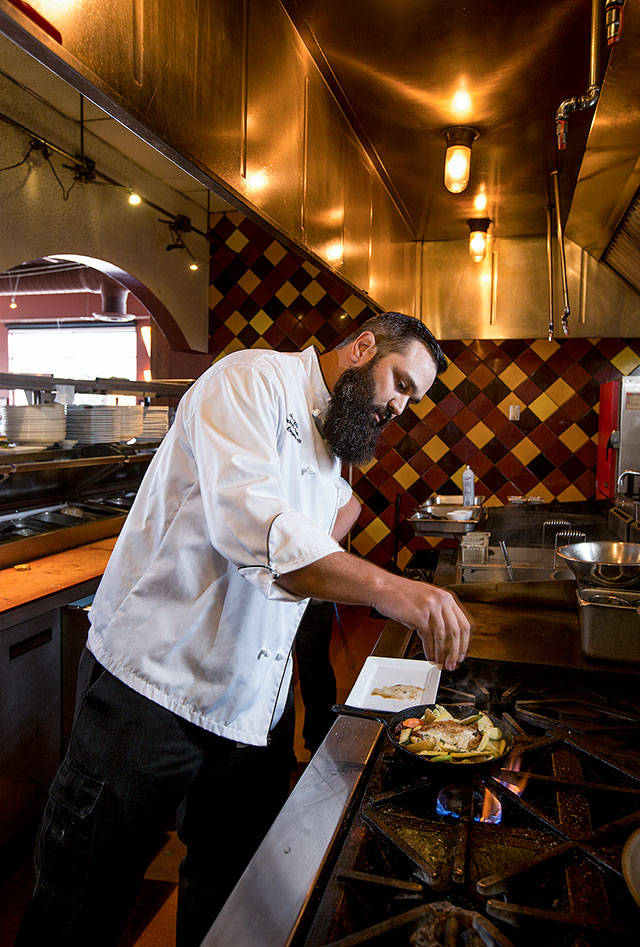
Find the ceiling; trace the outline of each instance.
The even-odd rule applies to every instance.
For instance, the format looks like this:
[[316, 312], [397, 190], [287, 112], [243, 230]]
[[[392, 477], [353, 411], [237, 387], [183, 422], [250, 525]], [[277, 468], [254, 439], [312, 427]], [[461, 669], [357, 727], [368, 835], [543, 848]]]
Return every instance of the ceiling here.
[[[466, 232], [465, 218], [483, 216], [473, 209], [474, 195], [484, 187], [488, 198], [487, 215], [493, 219], [493, 235], [507, 237], [545, 233], [548, 172], [558, 167], [562, 217], [566, 216], [594, 111], [574, 112], [569, 119], [568, 150], [556, 151], [554, 115], [563, 99], [584, 94], [589, 84], [591, 0], [382, 0], [282, 0], [291, 18], [386, 176], [416, 237], [429, 241], [459, 239]], [[444, 128], [459, 124], [475, 127], [481, 135], [473, 147], [470, 184], [463, 194], [451, 195], [443, 186]], [[452, 98], [459, 88], [467, 89], [472, 105], [465, 115], [454, 112]], [[601, 73], [607, 60], [606, 42], [601, 43]]]

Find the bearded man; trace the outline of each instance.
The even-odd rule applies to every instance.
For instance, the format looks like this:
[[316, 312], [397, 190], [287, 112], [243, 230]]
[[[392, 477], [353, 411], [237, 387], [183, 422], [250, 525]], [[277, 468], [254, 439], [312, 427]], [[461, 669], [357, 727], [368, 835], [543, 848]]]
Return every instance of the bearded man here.
[[396, 312], [373, 317], [336, 349], [319, 356], [312, 347], [296, 354], [259, 350], [237, 352], [218, 361], [198, 379], [181, 400], [174, 422], [148, 469], [90, 609], [91, 628], [79, 670], [76, 718], [67, 754], [52, 785], [36, 848], [37, 887], [23, 919], [17, 945], [115, 945], [138, 887], [163, 831], [175, 821], [188, 850], [180, 870], [177, 943], [181, 947], [198, 945], [286, 796], [291, 649], [308, 598], [374, 606], [380, 612], [419, 631], [427, 657], [451, 669], [465, 657], [470, 631], [468, 618], [453, 596], [441, 589], [395, 575], [344, 551], [338, 542], [352, 526], [360, 506], [340, 474], [341, 464], [369, 462], [384, 424], [424, 396], [446, 362], [437, 341], [420, 321]]

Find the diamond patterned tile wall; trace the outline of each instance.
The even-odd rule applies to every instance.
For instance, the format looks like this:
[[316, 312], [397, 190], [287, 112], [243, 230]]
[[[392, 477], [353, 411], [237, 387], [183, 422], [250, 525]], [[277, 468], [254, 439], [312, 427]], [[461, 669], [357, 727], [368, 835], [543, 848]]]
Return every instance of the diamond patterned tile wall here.
[[[488, 505], [501, 505], [512, 495], [539, 496], [546, 500], [574, 501], [594, 498], [599, 384], [635, 370], [640, 364], [640, 339], [566, 339], [549, 342], [542, 340], [462, 340], [442, 343], [450, 363], [421, 404], [412, 407], [387, 427], [380, 442], [375, 463], [352, 472], [353, 488], [363, 504], [363, 512], [352, 532], [352, 550], [383, 566], [390, 566], [398, 549], [398, 564], [402, 569], [416, 550], [426, 547], [426, 540], [415, 538], [406, 517], [433, 492], [460, 493], [464, 466], [470, 464], [477, 478], [476, 492], [486, 495]], [[210, 350], [215, 358], [239, 348], [262, 346], [292, 352], [314, 343], [321, 352], [343, 338], [374, 312], [329, 274], [290, 251], [238, 212], [214, 217], [210, 296]], [[520, 420], [509, 421], [509, 405], [520, 406]], [[396, 531], [396, 497], [400, 495], [400, 522]]]

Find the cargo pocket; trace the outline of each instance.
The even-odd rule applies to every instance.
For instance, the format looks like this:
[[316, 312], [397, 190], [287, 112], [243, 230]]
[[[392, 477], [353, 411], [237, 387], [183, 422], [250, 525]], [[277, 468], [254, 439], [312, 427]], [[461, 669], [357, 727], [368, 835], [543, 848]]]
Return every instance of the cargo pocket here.
[[48, 915], [55, 930], [70, 929], [78, 913], [82, 910], [91, 876], [91, 863], [95, 830], [97, 804], [105, 783], [81, 773], [65, 759], [61, 765], [51, 787], [36, 846], [37, 898], [49, 902]]

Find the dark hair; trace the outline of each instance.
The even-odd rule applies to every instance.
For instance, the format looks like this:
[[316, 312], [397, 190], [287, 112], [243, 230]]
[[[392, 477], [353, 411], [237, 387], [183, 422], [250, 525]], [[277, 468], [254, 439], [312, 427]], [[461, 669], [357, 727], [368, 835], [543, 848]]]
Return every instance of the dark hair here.
[[374, 316], [369, 319], [338, 346], [340, 348], [352, 342], [364, 331], [371, 331], [376, 339], [377, 355], [384, 355], [390, 352], [404, 350], [411, 341], [415, 339], [423, 343], [428, 349], [433, 359], [438, 375], [446, 369], [447, 362], [443, 352], [438, 342], [430, 331], [420, 320], [399, 312], [390, 311]]

